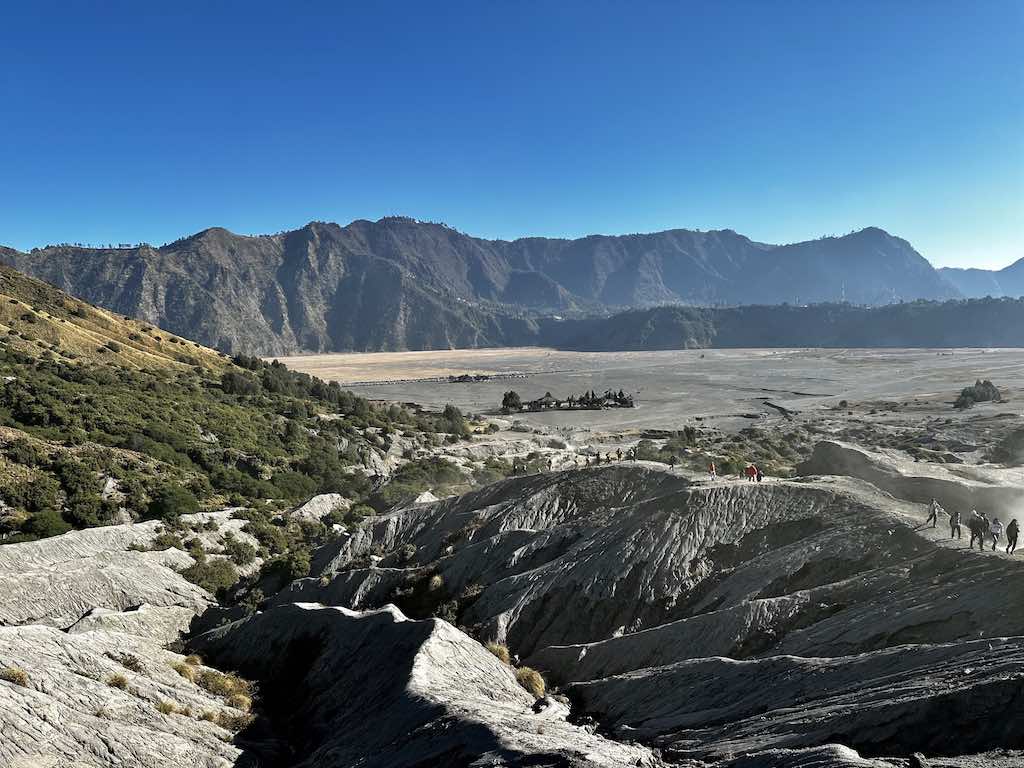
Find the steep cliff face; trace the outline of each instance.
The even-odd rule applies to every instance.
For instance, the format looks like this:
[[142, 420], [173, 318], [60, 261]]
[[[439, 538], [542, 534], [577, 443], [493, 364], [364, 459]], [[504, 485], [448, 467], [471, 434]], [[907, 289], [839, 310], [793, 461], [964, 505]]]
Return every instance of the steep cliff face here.
[[760, 244], [729, 230], [705, 232], [682, 230], [622, 236], [592, 236], [575, 240], [527, 238], [509, 242], [476, 239], [443, 225], [394, 217], [348, 224], [312, 223], [300, 229], [271, 236], [245, 237], [215, 227], [159, 248], [94, 249], [68, 246], [49, 247], [26, 253], [0, 248], [0, 260], [92, 303], [150, 322], [222, 350], [270, 355], [308, 351], [448, 348], [452, 346], [489, 346], [528, 342], [534, 329], [522, 314], [534, 312], [595, 311], [669, 303], [731, 304], [832, 301], [877, 304], [908, 298], [940, 299], [959, 295], [908, 243], [875, 228], [841, 237], [783, 246]]

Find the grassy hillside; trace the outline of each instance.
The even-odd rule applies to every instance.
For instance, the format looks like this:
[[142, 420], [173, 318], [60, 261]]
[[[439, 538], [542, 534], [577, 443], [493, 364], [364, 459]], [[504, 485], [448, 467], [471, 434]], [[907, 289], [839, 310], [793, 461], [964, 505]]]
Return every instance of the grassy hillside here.
[[9, 267], [0, 266], [0, 332], [4, 337], [6, 347], [49, 359], [78, 364], [105, 364], [134, 369], [155, 368], [176, 370], [194, 366], [217, 372], [230, 364], [222, 354], [142, 322], [123, 317], [70, 297], [48, 284], [28, 277]]

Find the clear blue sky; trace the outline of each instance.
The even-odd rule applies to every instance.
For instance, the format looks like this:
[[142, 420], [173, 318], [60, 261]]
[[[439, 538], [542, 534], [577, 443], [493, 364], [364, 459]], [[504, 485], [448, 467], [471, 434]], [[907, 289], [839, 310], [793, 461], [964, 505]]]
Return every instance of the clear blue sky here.
[[876, 225], [906, 238], [937, 265], [1003, 266], [1024, 254], [1024, 2], [840, 2], [831, 0], [679, 3], [544, 2], [388, 3], [0, 2], [0, 242], [22, 248], [58, 241], [161, 243], [215, 224], [243, 233], [273, 232], [318, 219], [338, 221], [402, 214], [445, 222], [474, 235], [498, 237], [651, 231], [675, 227], [730, 228], [766, 242], [789, 242]]

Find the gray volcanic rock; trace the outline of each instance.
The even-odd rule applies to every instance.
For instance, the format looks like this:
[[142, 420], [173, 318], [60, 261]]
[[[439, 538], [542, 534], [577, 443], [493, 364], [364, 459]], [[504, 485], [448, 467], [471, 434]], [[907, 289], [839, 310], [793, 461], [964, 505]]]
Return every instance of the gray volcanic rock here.
[[78, 633], [98, 631], [116, 632], [148, 638], [164, 646], [180, 639], [181, 635], [187, 631], [196, 615], [196, 607], [187, 605], [159, 607], [143, 604], [134, 609], [123, 611], [115, 611], [100, 607], [95, 608], [86, 613], [81, 619], [66, 629], [68, 633]]
[[[193, 558], [175, 548], [159, 552], [129, 551], [131, 545], [147, 546], [161, 527], [159, 523], [151, 522], [74, 531], [44, 540], [0, 547], [0, 626], [37, 623], [65, 628], [72, 626], [96, 608], [122, 612], [146, 604], [153, 607], [183, 607], [195, 614], [210, 604], [210, 597], [200, 588], [184, 579], [177, 571], [192, 565]], [[152, 615], [147, 612], [134, 618]]]
[[[667, 758], [717, 759], [770, 747], [783, 748], [809, 747], [833, 740], [876, 754], [906, 754], [915, 750], [931, 754], [961, 754], [984, 749], [993, 744], [1016, 749], [1024, 748], [1024, 734], [1019, 727], [1024, 716], [1024, 638], [1016, 637], [942, 645], [896, 647], [852, 657], [833, 658], [778, 656], [746, 662], [719, 657], [699, 659], [571, 686], [568, 692], [616, 734], [662, 745]], [[678, 691], [690, 691], [693, 695], [679, 696]]]
[[278, 607], [196, 637], [191, 646], [215, 662], [259, 679], [266, 707], [284, 742], [279, 760], [297, 767], [357, 765], [367, 768], [397, 768], [429, 765], [548, 766], [653, 766], [662, 764], [648, 749], [611, 742], [565, 721], [557, 708], [534, 713], [534, 698], [518, 685], [511, 670], [475, 641], [441, 620], [410, 621], [392, 606], [368, 614], [302, 603]]
[[[884, 572], [924, 549], [926, 543], [909, 533], [874, 490], [862, 484], [834, 481], [752, 484], [725, 481], [709, 486], [691, 486], [684, 478], [666, 472], [622, 465], [513, 479], [462, 497], [400, 511], [371, 520], [348, 539], [317, 552], [313, 574], [328, 576], [373, 550], [393, 551], [410, 544], [416, 548], [413, 566], [431, 565], [453, 598], [470, 588], [476, 595], [459, 620], [527, 655], [549, 646], [594, 642], [655, 627], [680, 631], [715, 653], [740, 653], [767, 644], [768, 648], [811, 613], [829, 613], [800, 592], [866, 572]], [[330, 600], [358, 595], [364, 607], [400, 582], [401, 573], [359, 569], [338, 574], [345, 587], [321, 586], [313, 580], [292, 585], [306, 599]], [[688, 619], [691, 628], [662, 624]], [[902, 578], [899, 565], [889, 579]]]
[[[334, 765], [423, 768], [427, 765], [597, 767], [678, 765], [685, 768], [902, 768], [916, 751], [937, 768], [1020, 765], [1024, 740], [1024, 562], [1001, 553], [969, 551], [944, 528], [923, 528], [924, 501], [936, 494], [943, 503], [1014, 504], [1021, 472], [990, 467], [937, 468], [837, 443], [821, 444], [804, 471], [848, 472], [864, 477], [810, 476], [794, 480], [693, 482], [675, 472], [632, 463], [511, 478], [465, 496], [412, 506], [373, 518], [315, 552], [311, 577], [293, 582], [245, 619], [245, 607], [213, 607], [208, 596], [176, 572], [193, 560], [178, 550], [134, 551], [157, 535], [156, 523], [99, 528], [0, 549], [0, 669], [25, 669], [28, 686], [0, 679], [0, 764], [120, 766]], [[236, 736], [199, 715], [232, 712], [228, 705], [171, 668], [183, 658], [163, 648], [200, 611], [191, 628], [237, 619], [188, 640], [209, 662], [258, 680], [257, 720]], [[570, 696], [535, 700], [478, 640], [501, 640]], [[219, 528], [197, 534], [214, 550], [225, 532], [249, 540], [229, 510], [195, 518]], [[302, 514], [319, 515], [333, 500], [319, 500]], [[163, 701], [175, 705], [177, 714], [160, 714]]]
[[[26, 687], [0, 680], [0, 765], [41, 766], [89, 765], [116, 768], [168, 768], [226, 768], [234, 764], [241, 752], [229, 743], [230, 732], [213, 723], [198, 719], [201, 711], [217, 712], [227, 710], [225, 703], [179, 676], [170, 665], [183, 659], [142, 638], [107, 631], [65, 634], [51, 626], [0, 627], [0, 667], [15, 666], [28, 674]], [[191, 714], [162, 714], [156, 707], [167, 701]], [[141, 672], [128, 668], [118, 661], [128, 653], [141, 663]], [[124, 690], [109, 683], [118, 674], [127, 680]]]
[[[511, 479], [475, 493], [370, 519], [348, 539], [320, 550], [314, 571], [323, 578], [298, 581], [277, 600], [302, 599], [370, 607], [395, 598], [416, 609], [425, 579], [439, 577], [447, 599], [454, 599], [459, 620], [483, 637], [496, 637], [566, 688], [584, 711], [594, 714], [618, 738], [636, 739], [665, 749], [672, 758], [729, 762], [731, 756], [773, 750], [749, 765], [887, 765], [857, 756], [805, 750], [836, 740], [872, 754], [979, 753], [996, 745], [1019, 749], [1016, 725], [1024, 716], [1019, 668], [1024, 631], [1024, 564], [995, 552], [968, 552], [964, 541], [949, 541], [947, 529], [921, 529], [926, 510], [852, 478], [822, 477], [754, 484], [726, 480], [697, 486], [672, 473], [621, 465]], [[1009, 489], [1014, 473], [984, 470], [987, 480], [949, 474], [940, 478], [964, 495], [976, 487]], [[410, 545], [416, 550], [408, 568], [359, 566], [369, 551], [395, 552]], [[945, 735], [970, 711], [993, 720], [970, 739]]]

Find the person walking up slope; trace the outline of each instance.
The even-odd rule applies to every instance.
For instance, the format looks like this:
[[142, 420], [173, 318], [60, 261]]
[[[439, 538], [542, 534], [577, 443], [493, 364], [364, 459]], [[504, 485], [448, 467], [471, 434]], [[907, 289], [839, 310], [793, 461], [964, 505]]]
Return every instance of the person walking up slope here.
[[1003, 525], [998, 518], [993, 518], [990, 527], [990, 533], [992, 537], [992, 551], [995, 551], [1003, 532]]
[[941, 511], [941, 507], [935, 498], [932, 498], [930, 504], [930, 509], [928, 518], [926, 520], [925, 524], [931, 523], [932, 528], [936, 527], [939, 512]]
[[1007, 554], [1013, 554], [1016, 548], [1019, 531], [1018, 521], [1014, 517], [1007, 527], [1006, 531], [1007, 537], [1007, 545], [1006, 550]]
[[980, 550], [984, 551], [984, 538], [986, 534], [988, 526], [987, 520], [977, 510], [973, 510], [968, 525], [970, 534], [969, 548], [973, 549], [974, 544], [977, 539]]
[[951, 534], [951, 539], [954, 538], [961, 539], [961, 515], [959, 511], [951, 511], [949, 514], [949, 519]]

